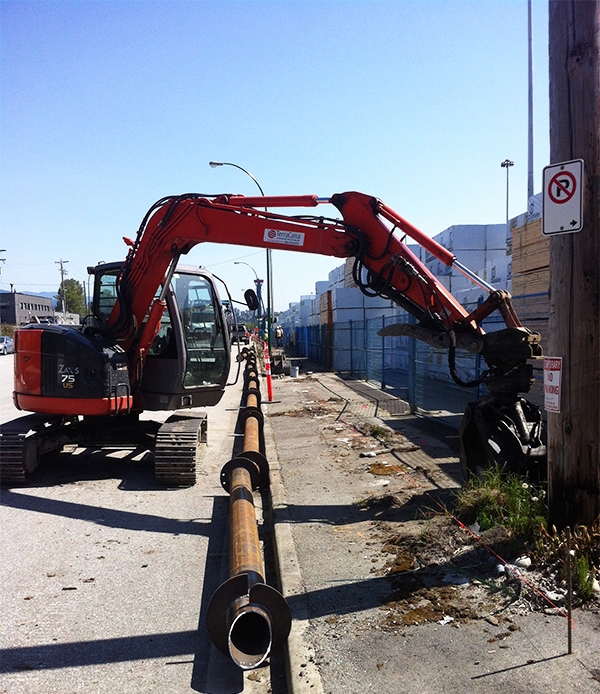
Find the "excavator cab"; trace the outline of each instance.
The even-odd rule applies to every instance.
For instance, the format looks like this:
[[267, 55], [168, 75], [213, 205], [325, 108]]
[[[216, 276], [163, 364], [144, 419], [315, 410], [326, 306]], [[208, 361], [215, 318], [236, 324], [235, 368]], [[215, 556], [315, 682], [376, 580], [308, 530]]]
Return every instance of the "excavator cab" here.
[[[165, 295], [167, 307], [161, 318], [160, 325], [145, 359], [139, 394], [145, 410], [174, 410], [182, 408], [215, 405], [221, 399], [230, 370], [230, 341], [222, 304], [212, 274], [193, 266], [178, 266]], [[117, 299], [117, 281], [123, 263], [105, 263], [87, 269], [94, 277], [93, 313], [97, 324], [105, 328]]]
[[[181, 486], [195, 483], [198, 446], [206, 440], [206, 414], [187, 409], [215, 405], [222, 398], [230, 368], [230, 340], [222, 304], [212, 274], [195, 267], [180, 267], [171, 272], [165, 288], [159, 288], [155, 299], [164, 300], [166, 307], [157, 325], [149, 325], [150, 342], [140, 359], [139, 336], [144, 334], [151, 310], [136, 328], [136, 333], [129, 345], [116, 339], [109, 324], [118, 296], [117, 286], [123, 263], [104, 263], [87, 269], [94, 278], [93, 313], [80, 325], [29, 325], [16, 332], [15, 382], [14, 403], [18, 409], [39, 413], [14, 420], [0, 430], [0, 477], [3, 482], [24, 482], [35, 469], [42, 455], [70, 443], [82, 446], [140, 446], [154, 451], [156, 479], [164, 484]], [[143, 410], [177, 410], [164, 424], [140, 420], [139, 413]]]

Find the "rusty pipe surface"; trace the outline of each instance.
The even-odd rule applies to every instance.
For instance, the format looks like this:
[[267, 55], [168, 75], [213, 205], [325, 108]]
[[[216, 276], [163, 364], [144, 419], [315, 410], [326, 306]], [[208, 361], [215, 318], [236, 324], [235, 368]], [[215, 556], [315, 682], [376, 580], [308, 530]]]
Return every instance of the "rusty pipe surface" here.
[[244, 433], [244, 452], [254, 451], [259, 453], [260, 449], [260, 429], [258, 420], [253, 417], [248, 417], [245, 424]]
[[[245, 400], [246, 407], [260, 409], [260, 404], [259, 399], [254, 391], [260, 391], [259, 384], [255, 363], [248, 361], [246, 369], [247, 376], [244, 390], [247, 394]], [[258, 419], [252, 416], [247, 416], [244, 427], [244, 452], [260, 452], [260, 427]]]
[[230, 495], [230, 548], [229, 579], [220, 586], [212, 597], [207, 610], [207, 624], [210, 636], [217, 647], [243, 669], [252, 669], [260, 666], [272, 651], [282, 647], [287, 639], [291, 626], [291, 615], [288, 604], [279, 592], [264, 582], [264, 573], [252, 490], [268, 477], [268, 463], [260, 451], [262, 414], [260, 410], [260, 395], [258, 378], [253, 360], [246, 354], [247, 364], [244, 390], [245, 408], [239, 412], [244, 425], [244, 448], [241, 454], [227, 463], [221, 472], [221, 482]]
[[245, 573], [256, 577], [255, 582], [264, 582], [264, 576], [254, 504], [250, 473], [244, 467], [236, 467], [231, 471], [230, 494], [230, 576]]

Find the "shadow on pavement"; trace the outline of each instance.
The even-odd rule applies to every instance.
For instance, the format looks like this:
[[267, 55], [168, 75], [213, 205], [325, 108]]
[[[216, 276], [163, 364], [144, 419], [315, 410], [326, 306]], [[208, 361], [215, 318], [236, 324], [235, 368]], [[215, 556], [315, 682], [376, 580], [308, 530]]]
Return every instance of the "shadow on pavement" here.
[[87, 521], [102, 526], [149, 532], [167, 533], [173, 535], [185, 534], [194, 535], [210, 535], [211, 522], [199, 519], [183, 520], [174, 519], [148, 514], [111, 509], [99, 506], [93, 506], [38, 497], [31, 494], [24, 494], [8, 490], [2, 490], [0, 497], [0, 505], [45, 514], [55, 515]]
[[432, 513], [437, 514], [444, 508], [452, 506], [455, 496], [456, 489], [441, 488], [434, 490], [430, 490], [425, 493], [415, 494], [402, 503], [397, 495], [386, 495], [379, 497], [370, 497], [362, 503], [346, 505], [299, 505], [289, 504], [287, 508], [289, 513], [289, 522], [293, 524], [314, 523], [320, 523], [329, 525], [340, 526], [367, 521], [377, 521], [402, 522], [427, 519]]
[[78, 667], [135, 660], [184, 656], [191, 656], [196, 652], [198, 645], [198, 633], [194, 630], [174, 633], [152, 634], [128, 637], [95, 640], [2, 649], [0, 653], [0, 671], [6, 672], [23, 670], [52, 669], [71, 667]]
[[210, 692], [226, 692], [230, 694], [243, 691], [244, 686], [242, 673], [232, 660], [223, 654], [213, 645], [208, 633], [206, 622], [206, 616], [209, 602], [221, 583], [228, 578], [228, 562], [227, 558], [229, 538], [229, 496], [215, 496], [212, 515], [209, 525], [208, 537], [209, 541], [204, 572], [198, 629], [198, 648], [195, 654], [191, 685], [192, 689], [199, 692], [208, 691], [207, 686], [211, 685]]
[[[134, 529], [173, 533], [190, 532], [207, 535], [209, 541], [202, 592], [198, 629], [171, 633], [156, 633], [113, 638], [0, 649], [0, 672], [11, 672], [79, 667], [152, 659], [166, 659], [165, 666], [193, 662], [191, 686], [195, 691], [205, 692], [209, 683], [212, 694], [232, 694], [243, 691], [243, 675], [230, 659], [216, 651], [209, 638], [206, 626], [206, 612], [209, 601], [221, 580], [227, 577], [227, 551], [229, 499], [224, 496], [215, 497], [211, 519], [199, 528], [196, 522], [182, 522], [147, 515], [112, 511], [105, 509], [43, 499], [5, 491], [3, 502], [17, 508], [26, 508], [44, 513], [58, 513], [71, 517]], [[104, 518], [98, 519], [96, 514], [102, 514]]]

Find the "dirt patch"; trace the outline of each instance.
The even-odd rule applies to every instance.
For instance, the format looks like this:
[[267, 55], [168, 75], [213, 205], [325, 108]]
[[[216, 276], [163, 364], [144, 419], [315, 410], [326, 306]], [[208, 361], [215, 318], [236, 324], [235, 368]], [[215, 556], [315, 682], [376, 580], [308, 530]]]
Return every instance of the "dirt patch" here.
[[317, 404], [313, 405], [306, 405], [300, 408], [281, 412], [276, 412], [270, 413], [269, 417], [313, 417], [334, 416], [336, 413], [333, 408], [325, 405]]
[[386, 538], [381, 551], [389, 557], [385, 567], [390, 573], [396, 572], [394, 568], [398, 557], [400, 557], [400, 562], [404, 563], [404, 557], [406, 553], [410, 553], [419, 567], [434, 567], [446, 564], [454, 558], [458, 552], [473, 548], [473, 539], [467, 530], [449, 521], [448, 517], [441, 515], [436, 515], [424, 524], [420, 533], [415, 537], [412, 533], [407, 536], [401, 527], [396, 524], [388, 528], [389, 534]]
[[492, 605], [477, 599], [473, 600], [473, 596], [454, 587], [427, 588], [423, 587], [415, 589], [408, 580], [405, 585], [399, 585], [394, 592], [390, 594], [389, 599], [382, 607], [383, 617], [382, 624], [383, 628], [392, 629], [402, 626], [414, 626], [430, 622], [438, 622], [457, 626], [470, 620], [483, 618], [491, 610]]
[[395, 465], [383, 461], [381, 462], [373, 462], [368, 465], [368, 472], [374, 475], [379, 476], [388, 476], [395, 475], [399, 474], [399, 468]]
[[383, 445], [388, 448], [400, 451], [411, 451], [418, 450], [420, 447], [409, 440], [405, 435], [400, 432], [395, 430], [384, 424], [372, 424], [358, 418], [351, 423], [356, 432], [360, 433], [366, 438], [371, 440], [373, 446], [381, 448]]
[[[383, 564], [375, 570], [378, 575], [386, 576], [390, 583], [390, 592], [383, 599], [381, 629], [393, 629], [433, 622], [458, 626], [471, 620], [487, 619], [494, 626], [511, 622], [512, 617], [534, 611], [556, 614], [565, 611], [566, 588], [560, 576], [548, 567], [528, 566], [527, 555], [533, 551], [502, 526], [496, 526], [476, 537], [468, 528], [460, 525], [448, 515], [438, 514], [425, 521], [401, 522], [381, 521], [378, 526]], [[364, 506], [389, 512], [403, 503], [398, 495], [388, 494], [362, 502]], [[490, 642], [505, 641], [515, 629], [511, 628], [491, 637]], [[525, 557], [525, 564], [518, 564]]]
[[[507, 576], [498, 574], [497, 567], [500, 561], [493, 552], [515, 550], [514, 542], [505, 528], [497, 527], [483, 534], [479, 543], [468, 529], [459, 525], [448, 516], [439, 514], [418, 523], [392, 523], [384, 521], [379, 524], [379, 535], [384, 562], [378, 573], [389, 578], [391, 589], [382, 606], [382, 628], [391, 629], [433, 622], [456, 626], [474, 619], [482, 619], [501, 612], [518, 602], [522, 594], [521, 586], [510, 584]], [[377, 500], [369, 499], [367, 503], [374, 507], [393, 508], [399, 502], [394, 495], [386, 495]], [[508, 560], [514, 560], [515, 554], [506, 555]]]

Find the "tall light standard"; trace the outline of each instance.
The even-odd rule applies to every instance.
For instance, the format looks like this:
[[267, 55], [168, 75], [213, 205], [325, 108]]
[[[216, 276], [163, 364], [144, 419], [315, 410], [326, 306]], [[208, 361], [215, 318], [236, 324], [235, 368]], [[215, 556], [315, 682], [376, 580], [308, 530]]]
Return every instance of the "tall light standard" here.
[[509, 171], [510, 167], [514, 166], [514, 162], [508, 159], [507, 159], [501, 163], [501, 168], [506, 168], [507, 178], [506, 201], [506, 237], [508, 240], [509, 230]]
[[[6, 259], [4, 258], [0, 258], [0, 263], [5, 263], [6, 261]], [[5, 249], [0, 249], [0, 253], [3, 253], [7, 250]], [[0, 264], [0, 276], [2, 273], [2, 267]], [[1, 325], [1, 315], [0, 317], [0, 327]], [[1, 326], [0, 328], [0, 333], [1, 331]], [[11, 287], [12, 289], [12, 284]]]
[[530, 198], [534, 195], [534, 172], [533, 153], [534, 145], [533, 122], [533, 54], [532, 31], [532, 1], [528, 0], [528, 176], [527, 191], [528, 189], [527, 210], [529, 211]]
[[257, 320], [257, 328], [260, 332], [261, 305], [261, 287], [263, 281], [259, 279], [255, 269], [249, 264], [243, 261], [234, 261], [234, 264], [242, 264], [246, 265], [251, 268], [255, 275], [255, 279], [256, 291], [258, 299]]
[[[267, 288], [267, 338], [269, 353], [270, 355], [272, 353], [271, 344], [271, 322], [272, 300], [272, 280], [271, 276], [272, 266], [271, 249], [266, 249], [266, 256]], [[262, 196], [264, 197], [264, 193], [261, 186], [253, 175], [248, 171], [242, 167], [234, 163], [226, 162], [210, 161], [208, 165], [212, 168], [215, 168], [223, 166], [232, 166], [242, 171], [252, 179], [260, 190]]]

